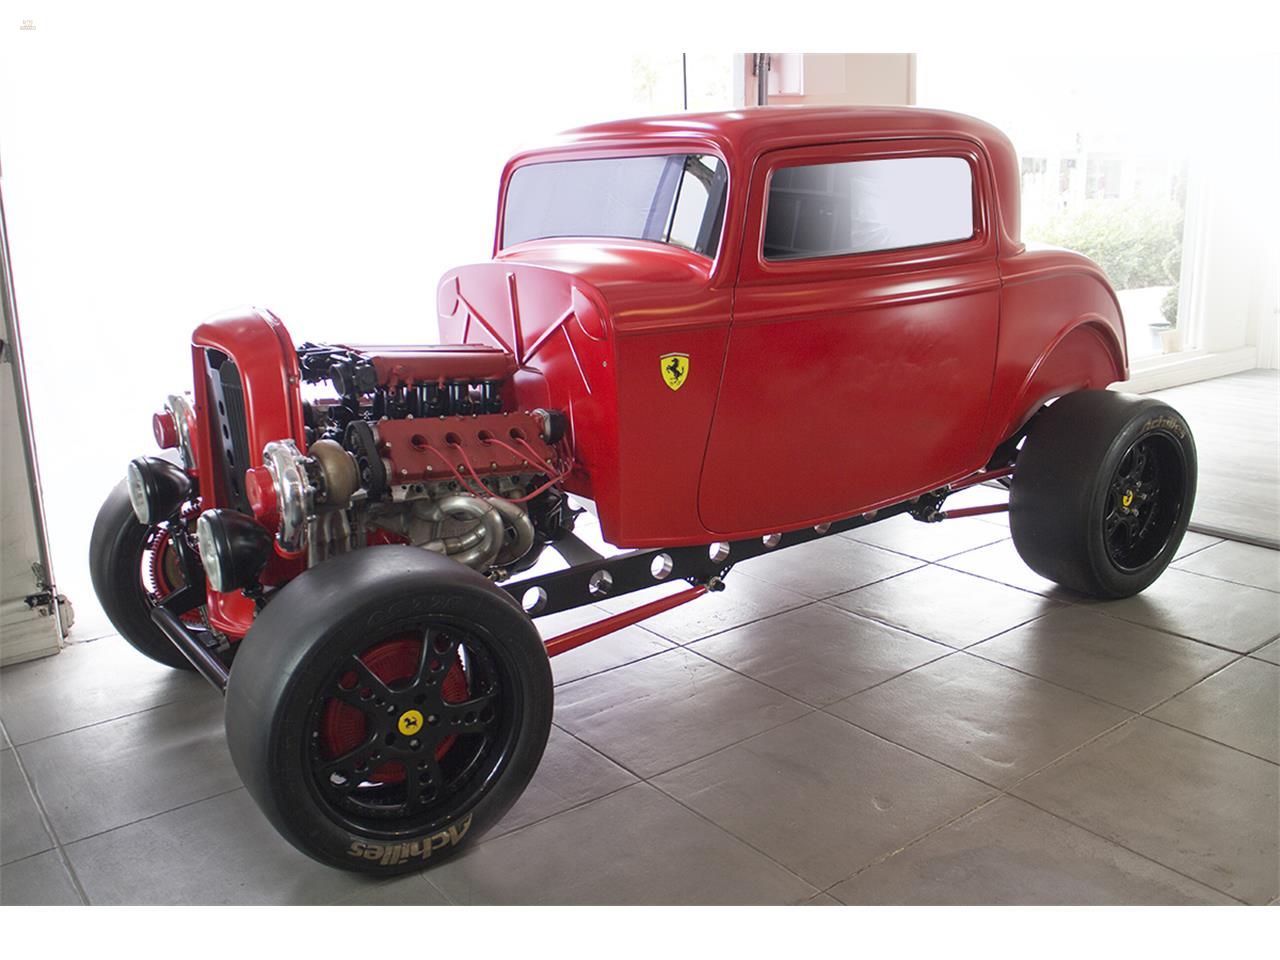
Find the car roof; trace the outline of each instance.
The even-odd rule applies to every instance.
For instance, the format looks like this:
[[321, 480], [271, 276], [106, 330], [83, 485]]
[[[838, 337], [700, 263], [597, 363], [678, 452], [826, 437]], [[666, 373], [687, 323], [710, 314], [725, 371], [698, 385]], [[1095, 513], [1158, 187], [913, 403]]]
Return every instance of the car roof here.
[[702, 135], [734, 145], [741, 152], [746, 146], [829, 138], [833, 136], [960, 136], [986, 144], [1008, 143], [1007, 138], [993, 126], [975, 118], [954, 112], [916, 107], [892, 106], [818, 106], [780, 105], [701, 113], [684, 113], [620, 120], [583, 126], [565, 132], [562, 136], [571, 141], [665, 137], [681, 133]]

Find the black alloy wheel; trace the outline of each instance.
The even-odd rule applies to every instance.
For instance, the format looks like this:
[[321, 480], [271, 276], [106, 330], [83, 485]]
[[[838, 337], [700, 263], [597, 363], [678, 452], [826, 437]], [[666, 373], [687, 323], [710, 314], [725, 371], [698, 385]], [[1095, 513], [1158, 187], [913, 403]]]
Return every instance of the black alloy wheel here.
[[1176, 438], [1166, 431], [1151, 431], [1131, 445], [1121, 458], [1110, 483], [1104, 527], [1108, 556], [1117, 569], [1128, 573], [1139, 570], [1154, 559], [1165, 546], [1181, 515], [1185, 500], [1185, 464]]
[[394, 839], [405, 832], [431, 831], [471, 807], [503, 769], [515, 738], [514, 720], [521, 714], [517, 688], [503, 682], [493, 638], [473, 625], [435, 618], [407, 625], [336, 665], [323, 685], [312, 714], [311, 769], [318, 795], [332, 814], [358, 832]]
[[543, 643], [531, 620], [507, 594], [477, 572], [443, 556], [407, 545], [370, 547], [329, 559], [299, 575], [272, 597], [238, 647], [227, 686], [226, 731], [232, 758], [251, 796], [283, 836], [306, 854], [328, 865], [385, 876], [434, 866], [498, 821], [517, 800], [537, 768], [550, 730], [553, 696], [550, 669]]

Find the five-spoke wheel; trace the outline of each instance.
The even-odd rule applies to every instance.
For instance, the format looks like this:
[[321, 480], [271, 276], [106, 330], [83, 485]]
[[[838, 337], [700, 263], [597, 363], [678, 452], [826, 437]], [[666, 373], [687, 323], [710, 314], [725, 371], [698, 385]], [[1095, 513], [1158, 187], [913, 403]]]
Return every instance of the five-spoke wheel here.
[[421, 868], [453, 854], [462, 842], [494, 824], [517, 799], [538, 765], [550, 727], [552, 687], [546, 652], [532, 622], [507, 595], [478, 573], [440, 555], [410, 547], [384, 545], [333, 558], [294, 579], [270, 601], [240, 645], [228, 685], [226, 727], [233, 760], [251, 794], [282, 834], [311, 857], [336, 866], [385, 874]]

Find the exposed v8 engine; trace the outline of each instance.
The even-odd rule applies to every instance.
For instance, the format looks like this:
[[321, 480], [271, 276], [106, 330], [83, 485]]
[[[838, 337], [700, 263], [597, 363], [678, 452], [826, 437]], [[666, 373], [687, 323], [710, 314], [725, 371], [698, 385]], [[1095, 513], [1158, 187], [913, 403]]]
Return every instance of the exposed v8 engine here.
[[567, 521], [563, 495], [555, 486], [569, 471], [568, 458], [559, 450], [564, 416], [551, 410], [511, 410], [503, 391], [514, 365], [504, 351], [479, 347], [430, 347], [412, 350], [304, 344], [297, 350], [303, 381], [318, 389], [304, 400], [307, 452], [288, 439], [266, 445], [263, 465], [246, 472], [245, 497], [256, 519], [277, 533], [277, 541], [284, 552], [305, 555], [308, 565], [368, 544], [406, 543], [439, 552], [498, 579], [527, 568]]

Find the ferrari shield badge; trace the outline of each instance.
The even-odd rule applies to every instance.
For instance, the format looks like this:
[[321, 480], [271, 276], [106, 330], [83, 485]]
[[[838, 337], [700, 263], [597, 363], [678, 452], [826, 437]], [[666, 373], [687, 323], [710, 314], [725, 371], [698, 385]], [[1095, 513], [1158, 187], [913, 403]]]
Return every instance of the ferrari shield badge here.
[[689, 369], [689, 358], [687, 354], [681, 353], [671, 353], [661, 356], [660, 360], [662, 377], [667, 386], [674, 391], [679, 390], [686, 381]]

